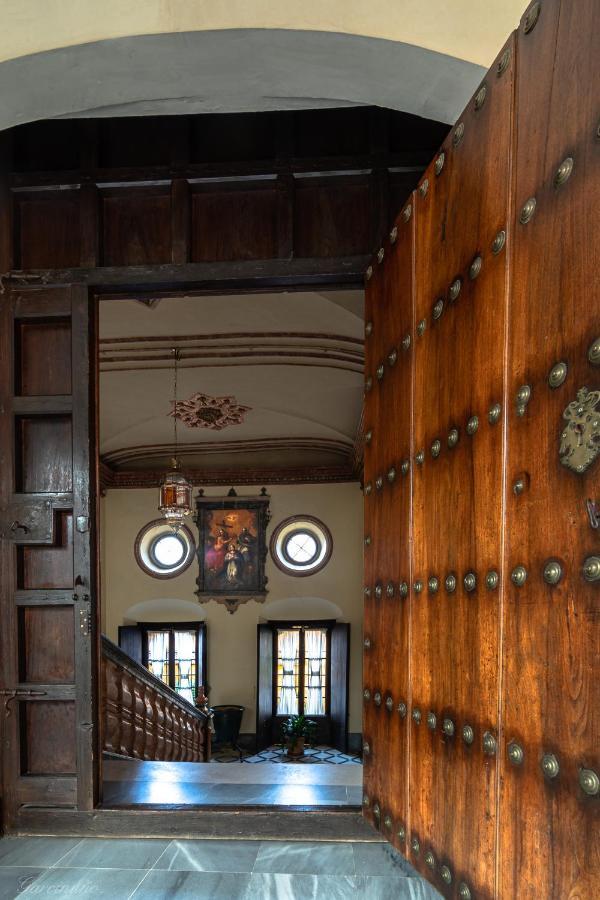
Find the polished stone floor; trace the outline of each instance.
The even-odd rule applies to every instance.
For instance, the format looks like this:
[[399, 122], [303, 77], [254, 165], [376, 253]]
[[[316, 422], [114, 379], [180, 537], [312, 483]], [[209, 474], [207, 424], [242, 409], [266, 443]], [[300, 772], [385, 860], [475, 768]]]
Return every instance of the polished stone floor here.
[[0, 839], [0, 900], [11, 900], [22, 896], [46, 898], [73, 897], [119, 900], [158, 900], [162, 898], [212, 898], [220, 900], [355, 900], [357, 892], [366, 900], [439, 900], [440, 895], [385, 843], [251, 841], [69, 838], [8, 838]]
[[268, 762], [252, 765], [236, 762], [225, 765], [215, 764], [152, 762], [110, 759], [104, 762], [103, 806], [113, 808], [135, 806], [246, 806], [347, 807], [360, 806], [362, 793], [362, 765], [311, 765], [291, 766]]

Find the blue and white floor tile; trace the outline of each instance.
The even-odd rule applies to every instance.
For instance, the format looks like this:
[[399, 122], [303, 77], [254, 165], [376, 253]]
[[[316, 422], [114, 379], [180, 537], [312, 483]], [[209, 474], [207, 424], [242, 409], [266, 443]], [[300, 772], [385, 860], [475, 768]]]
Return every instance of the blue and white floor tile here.
[[[255, 754], [249, 754], [243, 750], [241, 761], [245, 763], [254, 764], [266, 762], [278, 763], [290, 765], [324, 763], [336, 765], [362, 763], [359, 754], [345, 754], [333, 748], [323, 745], [306, 748], [303, 757], [292, 759], [287, 756], [284, 749], [279, 745], [273, 745]], [[212, 762], [221, 763], [230, 763], [240, 761], [240, 756], [238, 752], [228, 747], [216, 748], [212, 754]]]

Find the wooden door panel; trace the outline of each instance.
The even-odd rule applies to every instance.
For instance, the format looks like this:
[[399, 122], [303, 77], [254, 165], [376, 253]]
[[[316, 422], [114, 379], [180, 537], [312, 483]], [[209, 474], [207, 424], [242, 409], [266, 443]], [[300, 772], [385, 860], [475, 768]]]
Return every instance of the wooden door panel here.
[[72, 489], [72, 422], [70, 416], [54, 415], [17, 417], [15, 431], [16, 436], [17, 488], [19, 493], [69, 493]]
[[365, 758], [364, 794], [369, 801], [367, 813], [390, 841], [403, 848], [409, 815], [408, 792], [408, 732], [406, 715], [399, 711], [407, 708], [409, 691], [409, 608], [402, 585], [410, 583], [410, 529], [411, 477], [408, 463], [411, 453], [414, 231], [413, 202], [412, 198], [396, 221], [374, 265], [376, 269], [367, 284], [366, 305], [367, 334], [365, 367], [367, 380], [365, 411], [365, 536], [372, 539], [365, 547], [365, 582], [366, 588], [364, 633], [370, 644], [365, 648], [363, 681], [368, 694], [364, 699], [364, 733], [370, 752]]
[[70, 683], [74, 681], [74, 626], [72, 606], [34, 606], [19, 608], [20, 683]]
[[16, 357], [17, 359], [15, 393], [24, 396], [46, 396], [67, 395], [71, 394], [71, 324], [69, 319], [56, 318], [48, 320], [28, 320], [15, 322]]
[[[414, 582], [411, 593], [413, 704], [420, 712], [420, 723], [411, 722], [414, 745], [411, 753], [412, 825], [421, 846], [412, 861], [431, 876], [431, 852], [436, 873], [444, 863], [479, 896], [492, 897], [495, 889], [496, 758], [482, 749], [484, 732], [498, 737], [500, 587], [487, 588], [486, 574], [500, 571], [502, 541], [503, 422], [489, 422], [489, 411], [495, 403], [503, 403], [505, 321], [507, 297], [505, 248], [495, 254], [491, 248], [499, 230], [507, 231], [510, 174], [514, 52], [511, 40], [501, 53], [417, 189], [415, 398], [414, 531]], [[473, 729], [473, 744], [466, 744], [461, 737], [464, 724]], [[507, 51], [511, 59], [498, 76], [498, 64]], [[475, 589], [467, 591], [464, 578], [475, 576]], [[446, 588], [447, 578], [455, 578], [455, 590]]]
[[30, 590], [50, 589], [55, 590], [72, 588], [74, 579], [73, 572], [73, 516], [71, 510], [60, 510], [54, 514], [54, 537], [51, 544], [32, 546], [26, 545], [17, 548], [17, 581], [19, 589]]
[[95, 739], [92, 679], [94, 656], [92, 644], [95, 578], [91, 541], [94, 507], [90, 493], [93, 429], [89, 424], [93, 358], [88, 348], [93, 332], [87, 289], [59, 289], [21, 289], [7, 293], [2, 303], [1, 402], [7, 421], [0, 440], [2, 522], [0, 548], [5, 589], [0, 600], [3, 628], [0, 634], [0, 686], [6, 713], [0, 716], [3, 759], [3, 818], [6, 825], [17, 823], [21, 804], [92, 807], [94, 798], [93, 743]]
[[75, 723], [75, 703], [70, 701], [53, 701], [40, 700], [21, 703], [21, 732], [20, 736], [21, 754], [21, 775], [62, 775], [75, 774], [77, 769]]
[[[505, 744], [502, 760], [500, 867], [499, 896], [540, 897], [591, 897], [598, 894], [600, 863], [597, 838], [600, 821], [600, 795], [586, 795], [579, 783], [582, 768], [600, 773], [599, 738], [600, 680], [596, 671], [600, 657], [600, 586], [583, 578], [584, 559], [600, 555], [600, 531], [592, 529], [585, 502], [600, 498], [600, 459], [580, 474], [559, 463], [560, 438], [566, 423], [562, 413], [583, 386], [600, 391], [600, 369], [589, 360], [589, 347], [600, 335], [598, 244], [600, 184], [597, 90], [600, 79], [598, 44], [600, 10], [593, 0], [572, 3], [547, 0], [533, 29], [523, 19], [518, 35], [520, 77], [517, 92], [517, 130], [512, 293], [510, 315], [506, 560], [507, 601], [505, 611], [503, 720]], [[547, 584], [543, 569], [554, 559], [563, 570], [558, 584]], [[521, 416], [515, 402], [517, 390], [527, 383], [532, 395]], [[554, 778], [543, 774], [542, 761], [551, 753], [560, 767]], [[566, 363], [566, 377], [552, 388], [550, 374], [557, 363]], [[508, 747], [518, 743], [525, 757], [519, 766], [508, 761]], [[511, 583], [511, 573], [522, 565], [528, 576], [521, 588]], [[522, 222], [527, 199], [536, 198], [535, 212], [529, 221]], [[519, 480], [524, 484], [521, 494], [512, 489]]]

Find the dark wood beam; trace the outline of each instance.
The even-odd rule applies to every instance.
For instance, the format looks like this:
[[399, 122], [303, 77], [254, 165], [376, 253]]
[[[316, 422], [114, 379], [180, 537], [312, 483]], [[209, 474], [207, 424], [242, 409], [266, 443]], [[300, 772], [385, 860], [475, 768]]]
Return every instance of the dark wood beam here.
[[[193, 469], [185, 468], [185, 474], [196, 487], [211, 485], [216, 486], [255, 485], [335, 483], [359, 482], [360, 474], [352, 464], [346, 465], [330, 466], [302, 466], [282, 468], [270, 467], [214, 469]], [[165, 474], [165, 469], [145, 470], [116, 470], [100, 462], [100, 485], [103, 493], [111, 489], [125, 489], [158, 488]]]
[[324, 285], [333, 286], [362, 286], [365, 273], [370, 257], [366, 255], [347, 257], [253, 260], [113, 267], [13, 270], [3, 274], [3, 281], [13, 284], [46, 285], [78, 284], [92, 286], [98, 293], [157, 290], [163, 292], [171, 290], [210, 291], [259, 289], [273, 287]]

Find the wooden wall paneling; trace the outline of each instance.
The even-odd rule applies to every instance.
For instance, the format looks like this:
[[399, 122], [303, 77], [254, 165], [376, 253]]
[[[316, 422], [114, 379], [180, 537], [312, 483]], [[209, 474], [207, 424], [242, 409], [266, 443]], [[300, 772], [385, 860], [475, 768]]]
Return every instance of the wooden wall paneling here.
[[28, 123], [26, 127], [14, 129], [14, 170], [25, 173], [53, 170], [57, 172], [75, 171], [79, 164], [79, 144], [82, 122], [77, 120], [51, 120]]
[[106, 266], [135, 266], [171, 262], [172, 255], [171, 216], [171, 198], [169, 186], [105, 188], [102, 192], [102, 263]]
[[[510, 188], [514, 55], [512, 38], [492, 67], [417, 188], [415, 388], [414, 524], [411, 662], [413, 705], [420, 713], [419, 724], [413, 717], [410, 773], [412, 826], [421, 846], [411, 859], [443, 892], [453, 894], [441, 877], [442, 865], [450, 870], [454, 883], [464, 881], [478, 898], [495, 896], [496, 789], [496, 755], [483, 750], [484, 733], [498, 739], [499, 662], [501, 586], [486, 587], [487, 573], [500, 572], [502, 541], [503, 420], [490, 423], [489, 412], [496, 402], [503, 405], [506, 309], [506, 251], [492, 252], [492, 244], [501, 229], [506, 233]], [[472, 746], [461, 739], [464, 724], [474, 729]], [[463, 578], [475, 574], [476, 588], [468, 592]], [[446, 577], [456, 578], [455, 591], [446, 590]], [[457, 429], [457, 442], [452, 446], [451, 430]]]
[[[101, 243], [101, 228], [100, 224], [101, 212], [101, 197], [97, 185], [92, 183], [83, 183], [80, 190], [80, 219], [81, 225], [80, 248], [80, 257], [79, 266], [86, 268], [92, 268], [100, 265]], [[82, 154], [86, 147], [82, 139]]]
[[[43, 270], [43, 283], [110, 285], [116, 290], [173, 288], [177, 283], [206, 286], [215, 279], [213, 270], [196, 268], [198, 261], [260, 261], [260, 287], [307, 283], [359, 284], [362, 264], [395, 211], [403, 193], [412, 187], [428, 155], [448, 126], [389, 110], [353, 109], [183, 117], [138, 117], [68, 122], [39, 122], [17, 127], [2, 137], [0, 152], [2, 179], [0, 213], [6, 227], [0, 229], [0, 271], [22, 284], [22, 270]], [[231, 290], [231, 281], [251, 283], [252, 273], [240, 269], [226, 273], [228, 284], [216, 289]], [[292, 269], [264, 265], [266, 260], [292, 260]]]
[[372, 244], [371, 212], [372, 198], [371, 185], [367, 175], [334, 175], [326, 178], [296, 177], [295, 184], [294, 227], [294, 252], [297, 257], [350, 256]]
[[[597, 94], [600, 72], [598, 45], [600, 10], [595, 0], [549, 1], [529, 7], [518, 30], [517, 140], [510, 314], [508, 428], [506, 563], [503, 576], [508, 592], [504, 618], [502, 779], [500, 809], [499, 896], [595, 898], [600, 882], [599, 846], [600, 794], [586, 795], [579, 781], [583, 768], [600, 775], [600, 678], [600, 582], [586, 582], [583, 572], [585, 559], [600, 556], [600, 531], [593, 529], [585, 503], [600, 500], [599, 458], [580, 474], [561, 464], [559, 450], [566, 406], [577, 401], [580, 389], [600, 390], [598, 351], [590, 356], [590, 347], [600, 336], [598, 237], [600, 230], [600, 153]], [[563, 573], [558, 584], [547, 584], [542, 573], [551, 559], [558, 561]], [[521, 385], [530, 385], [532, 396], [519, 416], [515, 400]], [[519, 588], [510, 579], [518, 565], [527, 571], [526, 583]], [[551, 778], [553, 759], [546, 759], [547, 776], [541, 770], [545, 755], [554, 755], [560, 770]], [[550, 385], [550, 373], [558, 363], [567, 364], [565, 379], [560, 369]], [[588, 401], [589, 415], [599, 417], [597, 399]], [[517, 753], [515, 743], [523, 750], [522, 764], [511, 763]], [[530, 197], [536, 200], [534, 214], [528, 219]], [[582, 433], [582, 444], [594, 444]], [[523, 492], [514, 492], [520, 480]]]
[[246, 113], [242, 114], [213, 114], [191, 117], [191, 160], [196, 163], [211, 163], [225, 161], [232, 163], [244, 160], [266, 160], [275, 156], [282, 119], [287, 120], [288, 113]]
[[178, 264], [185, 264], [189, 262], [190, 258], [191, 214], [191, 206], [190, 187], [187, 179], [177, 178], [172, 181], [171, 188], [172, 239], [172, 249], [171, 262]]
[[192, 262], [264, 259], [276, 257], [278, 252], [279, 196], [276, 175], [250, 180], [242, 179], [238, 182], [215, 184], [198, 184], [193, 186], [191, 256]]
[[13, 266], [13, 224], [14, 220], [13, 197], [10, 188], [10, 172], [12, 168], [14, 136], [13, 131], [5, 131], [0, 136], [0, 273], [7, 273]]
[[55, 268], [66, 268], [80, 265], [80, 200], [79, 191], [75, 189], [25, 192], [15, 194], [14, 211], [15, 249], [16, 253], [15, 266], [20, 269]]
[[143, 116], [127, 118], [102, 119], [98, 127], [98, 162], [100, 167], [109, 169], [126, 168], [143, 165], [149, 167], [168, 166], [172, 160], [173, 146], [177, 144], [181, 127], [186, 122], [184, 117], [165, 116], [161, 117]]

